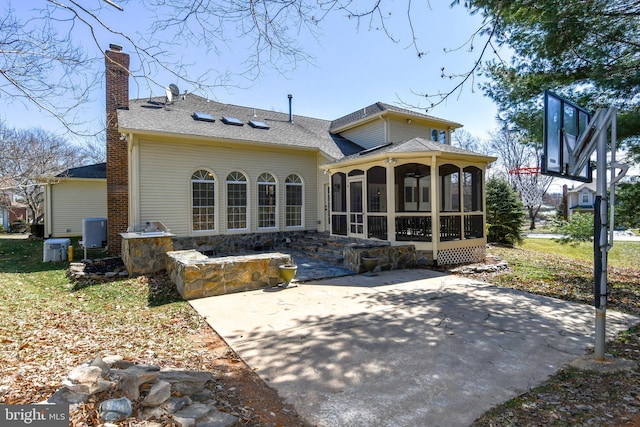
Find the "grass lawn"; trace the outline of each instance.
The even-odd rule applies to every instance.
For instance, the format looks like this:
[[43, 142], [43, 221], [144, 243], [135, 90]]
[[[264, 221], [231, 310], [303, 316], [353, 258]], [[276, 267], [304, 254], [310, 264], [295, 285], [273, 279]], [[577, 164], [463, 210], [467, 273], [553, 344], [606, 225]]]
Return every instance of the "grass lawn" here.
[[[43, 400], [56, 390], [70, 369], [99, 355], [115, 354], [149, 363], [180, 367], [196, 363], [200, 355], [194, 354], [189, 341], [189, 334], [200, 327], [200, 318], [187, 303], [164, 291], [159, 295], [153, 290], [166, 289], [160, 282], [162, 277], [145, 277], [85, 285], [70, 282], [66, 276], [67, 262], [42, 263], [42, 241], [20, 240], [0, 238], [0, 305], [0, 401], [4, 403], [31, 403]], [[76, 257], [81, 258], [82, 254], [77, 250]]]
[[[554, 239], [530, 238], [524, 240], [523, 244], [518, 247], [528, 251], [536, 251], [570, 258], [582, 262], [593, 262], [593, 243], [581, 243], [575, 246], [560, 243]], [[636, 268], [640, 267], [640, 242], [615, 242], [610, 250], [608, 256], [608, 262], [610, 266], [628, 268]]]

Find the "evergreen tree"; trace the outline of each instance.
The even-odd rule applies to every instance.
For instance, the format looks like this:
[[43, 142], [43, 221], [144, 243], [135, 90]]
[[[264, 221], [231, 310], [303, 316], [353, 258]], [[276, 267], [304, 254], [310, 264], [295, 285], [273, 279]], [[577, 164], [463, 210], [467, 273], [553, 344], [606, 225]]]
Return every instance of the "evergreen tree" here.
[[516, 193], [506, 181], [494, 178], [487, 181], [486, 193], [487, 237], [488, 242], [492, 242], [513, 245], [522, 241], [521, 229], [525, 221], [525, 213], [522, 204], [518, 198]]
[[615, 224], [628, 228], [640, 228], [640, 212], [637, 207], [640, 206], [640, 182], [627, 182], [617, 185], [615, 195]]
[[618, 137], [624, 140], [636, 160], [640, 161], [640, 30], [640, 0], [586, 0], [580, 1], [532, 0], [471, 0], [463, 3], [470, 11], [482, 13], [496, 43], [510, 46], [513, 51], [512, 62], [494, 62], [486, 71], [492, 81], [484, 87], [486, 92], [499, 106], [501, 117], [527, 131], [530, 141], [541, 141], [542, 119], [541, 97], [545, 89], [550, 89], [593, 111], [600, 107], [618, 107]]

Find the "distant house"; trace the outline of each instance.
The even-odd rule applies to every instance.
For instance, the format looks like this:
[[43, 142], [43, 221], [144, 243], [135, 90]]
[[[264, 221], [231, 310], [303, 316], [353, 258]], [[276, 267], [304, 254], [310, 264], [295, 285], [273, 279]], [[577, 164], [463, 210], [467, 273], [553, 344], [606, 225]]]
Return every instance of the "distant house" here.
[[9, 232], [11, 223], [15, 221], [28, 221], [28, 208], [26, 204], [22, 203], [15, 193], [15, 184], [12, 180], [5, 178], [0, 178], [0, 225], [2, 225], [5, 232]]
[[568, 189], [565, 194], [565, 198], [567, 209], [567, 217], [570, 217], [574, 213], [579, 212], [584, 213], [588, 212], [593, 213], [596, 193], [596, 183], [594, 179], [594, 182], [582, 184], [574, 188]]
[[82, 235], [82, 218], [107, 217], [106, 166], [106, 162], [92, 165], [78, 167], [69, 169], [51, 178], [39, 180], [45, 184], [44, 190], [45, 202], [44, 212], [45, 236], [50, 237], [70, 237]]

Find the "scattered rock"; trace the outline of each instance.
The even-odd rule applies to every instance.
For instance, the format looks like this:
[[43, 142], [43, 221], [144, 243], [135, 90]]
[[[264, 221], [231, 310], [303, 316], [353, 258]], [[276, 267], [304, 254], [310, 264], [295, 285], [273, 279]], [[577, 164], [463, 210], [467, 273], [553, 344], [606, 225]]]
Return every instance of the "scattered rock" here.
[[202, 390], [205, 384], [213, 379], [211, 372], [199, 372], [179, 370], [169, 369], [165, 369], [160, 372], [159, 379], [171, 383], [172, 392], [176, 392], [182, 395], [190, 395], [198, 391]]
[[135, 365], [129, 367], [124, 370], [116, 371], [112, 371], [112, 377], [119, 379], [119, 387], [123, 394], [133, 400], [137, 400], [140, 395], [140, 385], [153, 381], [158, 377], [159, 371], [159, 367], [150, 367], [143, 365]]
[[102, 369], [98, 366], [91, 366], [83, 365], [74, 369], [69, 373], [67, 378], [62, 383], [64, 387], [76, 393], [85, 394], [95, 394], [106, 390], [113, 386], [111, 382], [103, 379], [103, 374]]
[[149, 391], [149, 393], [142, 402], [142, 406], [156, 406], [160, 405], [169, 399], [171, 395], [171, 383], [164, 381], [159, 381], [156, 383], [154, 383]]
[[113, 257], [111, 258], [107, 258], [92, 260], [88, 259], [84, 259], [79, 262], [71, 262], [67, 271], [68, 276], [77, 280], [83, 279], [98, 280], [110, 280], [117, 277], [129, 276], [121, 257]]
[[[124, 360], [121, 356], [111, 355], [102, 358], [98, 356], [89, 363], [76, 367], [70, 371], [61, 388], [44, 403], [69, 404], [72, 411], [80, 404], [95, 400], [99, 396], [103, 401], [99, 404], [98, 416], [105, 426], [133, 417], [145, 422], [148, 426], [176, 425], [181, 426], [202, 426], [229, 427], [237, 423], [240, 417], [217, 409], [212, 388], [213, 375], [209, 372], [203, 372], [172, 369], [165, 369], [152, 365], [138, 364]], [[109, 390], [109, 393], [97, 394]]]
[[108, 421], [119, 421], [129, 417], [133, 414], [131, 402], [128, 398], [119, 398], [117, 399], [111, 399], [101, 402], [99, 409], [99, 416], [101, 420]]

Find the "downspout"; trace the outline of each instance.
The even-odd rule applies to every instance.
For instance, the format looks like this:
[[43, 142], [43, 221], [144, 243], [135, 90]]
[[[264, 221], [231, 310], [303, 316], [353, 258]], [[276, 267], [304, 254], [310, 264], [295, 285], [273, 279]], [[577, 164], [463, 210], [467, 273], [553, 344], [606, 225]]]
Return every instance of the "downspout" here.
[[45, 236], [51, 237], [52, 233], [52, 225], [53, 227], [52, 220], [53, 216], [52, 211], [52, 201], [51, 203], [52, 185], [49, 179], [45, 185], [45, 208], [44, 206], [45, 212]]
[[129, 155], [128, 156], [128, 174], [129, 178], [128, 183], [128, 206], [129, 210], [128, 214], [129, 222], [127, 231], [135, 229], [136, 224], [140, 224], [139, 211], [139, 202], [140, 198], [138, 193], [139, 185], [138, 173], [139, 169], [138, 160], [138, 147], [134, 145], [133, 139], [134, 141], [133, 132], [126, 135], [127, 138]]

